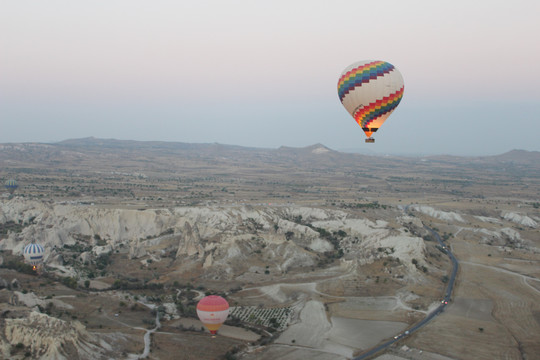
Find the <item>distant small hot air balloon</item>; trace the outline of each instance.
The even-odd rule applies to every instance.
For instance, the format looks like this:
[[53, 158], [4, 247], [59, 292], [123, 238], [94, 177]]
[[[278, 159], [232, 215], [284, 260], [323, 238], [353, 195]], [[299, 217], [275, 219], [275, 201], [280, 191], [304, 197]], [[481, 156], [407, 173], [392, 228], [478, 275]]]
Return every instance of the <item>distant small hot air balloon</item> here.
[[13, 194], [16, 189], [18, 188], [18, 184], [16, 180], [12, 179], [10, 179], [5, 182], [5, 187], [11, 195], [12, 194]]
[[227, 301], [223, 298], [219, 296], [214, 295], [210, 295], [205, 297], [198, 302], [197, 307], [197, 314], [201, 322], [207, 327], [211, 334], [215, 335], [220, 327], [224, 323], [227, 318], [229, 311], [229, 305]]
[[404, 89], [404, 83], [401, 73], [391, 64], [385, 61], [373, 60], [366, 60], [354, 63], [345, 68], [340, 77], [338, 83], [338, 96], [343, 105], [355, 120], [362, 128], [368, 138], [365, 141], [372, 144], [375, 140], [370, 136], [378, 130], [398, 105], [403, 97]]
[[33, 269], [36, 270], [39, 265], [43, 263], [44, 252], [44, 248], [41, 245], [34, 243], [28, 245], [24, 248], [23, 253], [26, 263], [33, 266]]

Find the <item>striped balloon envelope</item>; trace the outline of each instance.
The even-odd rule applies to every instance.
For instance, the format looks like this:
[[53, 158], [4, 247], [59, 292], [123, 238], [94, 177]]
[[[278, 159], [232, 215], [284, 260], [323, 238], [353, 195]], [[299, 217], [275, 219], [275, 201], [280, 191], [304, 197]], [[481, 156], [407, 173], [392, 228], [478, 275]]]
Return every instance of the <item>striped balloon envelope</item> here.
[[18, 184], [16, 180], [12, 179], [10, 179], [6, 181], [4, 185], [5, 187], [9, 192], [9, 193], [13, 194], [14, 191], [18, 188]]
[[229, 311], [229, 305], [227, 301], [223, 298], [219, 296], [214, 295], [210, 295], [205, 297], [198, 302], [197, 307], [197, 314], [201, 322], [207, 327], [211, 334], [215, 335], [220, 327], [224, 323], [227, 318]]
[[378, 130], [398, 105], [403, 97], [404, 89], [404, 83], [401, 73], [391, 64], [387, 62], [378, 60], [366, 60], [354, 63], [345, 68], [340, 77], [338, 83], [338, 95], [340, 100], [345, 108], [362, 128], [368, 138], [365, 142], [375, 142], [371, 135]]
[[33, 243], [26, 246], [23, 251], [23, 254], [26, 262], [31, 265], [36, 266], [42, 263], [43, 261], [44, 253], [44, 249], [41, 245]]

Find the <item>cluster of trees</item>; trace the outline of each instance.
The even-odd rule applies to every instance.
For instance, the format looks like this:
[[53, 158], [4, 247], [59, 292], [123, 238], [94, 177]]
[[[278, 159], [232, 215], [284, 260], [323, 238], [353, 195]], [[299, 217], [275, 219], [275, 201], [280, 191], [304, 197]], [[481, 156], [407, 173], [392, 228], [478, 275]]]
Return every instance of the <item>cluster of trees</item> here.
[[227, 320], [226, 324], [237, 326], [243, 326], [242, 323], [244, 322], [265, 327], [272, 331], [276, 331], [280, 329], [284, 329], [288, 323], [291, 312], [291, 309], [287, 307], [279, 308], [267, 308], [251, 306], [245, 307], [237, 307], [230, 313], [230, 320]]
[[387, 209], [387, 205], [382, 205], [380, 204], [376, 201], [368, 203], [353, 203], [343, 204], [339, 205], [343, 208], [362, 209], [377, 209], [381, 208], [383, 209]]
[[327, 255], [331, 258], [338, 259], [344, 256], [344, 252], [341, 246], [341, 240], [348, 235], [344, 230], [339, 230], [335, 232], [330, 232], [323, 228], [309, 226], [319, 233], [322, 238], [330, 242], [334, 246], [334, 251]]
[[119, 279], [115, 280], [111, 287], [112, 289], [127, 290], [161, 290], [165, 287], [163, 283], [149, 283], [145, 281], [138, 279], [131, 278], [129, 279]]
[[[2, 268], [11, 269], [21, 273], [34, 275], [37, 273], [33, 269], [32, 265], [27, 264], [20, 256], [4, 256], [4, 261], [0, 267]], [[4, 251], [0, 251], [0, 253], [4, 253]]]
[[[334, 251], [325, 253], [327, 259], [321, 259], [319, 262], [319, 266], [323, 266], [328, 263], [331, 263], [334, 259], [338, 259], [344, 256], [344, 252], [341, 246], [341, 242], [347, 235], [346, 231], [340, 230], [332, 232], [320, 227], [316, 227], [311, 224], [304, 221], [302, 215], [298, 215], [289, 220], [298, 224], [310, 227], [312, 229], [318, 232], [321, 237], [331, 243], [334, 247]], [[288, 231], [285, 235], [286, 239], [289, 240], [294, 236], [294, 232]]]
[[7, 235], [9, 231], [10, 232], [16, 233], [20, 233], [22, 230], [26, 225], [26, 224], [16, 222], [12, 221], [8, 221], [4, 223], [0, 223], [0, 235]]
[[418, 260], [417, 260], [413, 258], [412, 260], [412, 264], [414, 264], [417, 269], [423, 271], [425, 273], [429, 272], [428, 271], [427, 267], [419, 264]]

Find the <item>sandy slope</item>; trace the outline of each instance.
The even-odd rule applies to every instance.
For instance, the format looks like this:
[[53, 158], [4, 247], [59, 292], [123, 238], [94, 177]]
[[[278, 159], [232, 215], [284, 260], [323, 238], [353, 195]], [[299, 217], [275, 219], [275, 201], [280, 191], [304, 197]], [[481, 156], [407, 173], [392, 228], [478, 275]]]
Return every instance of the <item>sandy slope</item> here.
[[374, 321], [354, 319], [334, 316], [328, 319], [322, 301], [311, 300], [306, 303], [301, 312], [299, 322], [291, 326], [276, 340], [276, 344], [285, 344], [311, 348], [322, 352], [335, 354], [339, 357], [351, 358], [354, 352], [374, 345], [384, 339], [388, 338], [404, 329], [408, 325], [400, 322], [384, 321]]

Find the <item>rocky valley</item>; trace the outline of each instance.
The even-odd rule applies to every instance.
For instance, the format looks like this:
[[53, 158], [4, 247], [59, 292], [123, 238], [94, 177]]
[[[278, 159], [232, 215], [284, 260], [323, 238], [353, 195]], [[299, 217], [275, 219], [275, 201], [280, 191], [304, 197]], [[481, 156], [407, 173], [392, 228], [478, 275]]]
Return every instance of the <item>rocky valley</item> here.
[[[12, 196], [6, 192], [0, 201], [0, 350], [4, 358], [93, 359], [301, 359], [351, 359], [379, 343], [405, 331], [432, 312], [444, 297], [452, 265], [445, 248], [451, 248], [460, 265], [451, 303], [443, 313], [421, 329], [391, 346], [380, 358], [437, 359], [531, 359], [540, 352], [540, 267], [540, 153], [519, 151], [483, 158], [434, 157], [412, 158], [339, 153], [318, 144], [307, 148], [254, 149], [216, 144], [190, 144], [107, 140], [88, 138], [52, 144], [0, 144], [1, 177], [17, 179], [19, 187]], [[231, 314], [215, 339], [203, 331], [195, 313], [196, 302], [206, 294], [220, 294], [231, 304]], [[44, 265], [37, 273], [23, 263], [22, 251], [24, 246], [35, 241], [46, 249]], [[442, 246], [428, 229], [434, 229], [445, 242]]]

